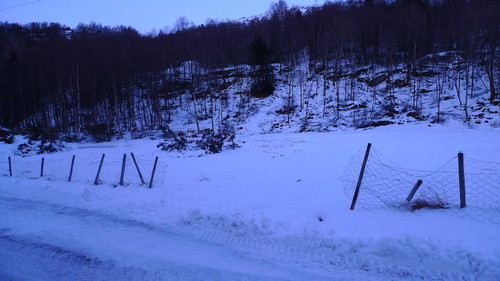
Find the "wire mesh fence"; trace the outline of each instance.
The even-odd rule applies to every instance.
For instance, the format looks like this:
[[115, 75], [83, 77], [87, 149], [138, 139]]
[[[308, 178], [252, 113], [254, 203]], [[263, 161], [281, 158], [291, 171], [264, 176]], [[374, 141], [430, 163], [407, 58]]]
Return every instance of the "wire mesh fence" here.
[[[135, 155], [135, 164], [131, 154], [119, 155], [104, 155], [103, 163], [98, 178], [97, 176], [102, 157], [91, 157], [84, 155], [70, 155], [66, 156], [48, 155], [27, 158], [12, 156], [0, 160], [0, 176], [34, 179], [44, 179], [52, 181], [64, 181], [79, 182], [91, 184], [99, 184], [116, 186], [121, 184], [125, 186], [132, 185], [144, 185], [149, 187], [155, 162], [154, 158], [147, 157], [139, 155]], [[167, 163], [163, 161], [158, 161], [154, 176], [153, 183], [161, 184], [164, 180]]]
[[[388, 208], [414, 211], [425, 208], [436, 209], [442, 209], [458, 216], [488, 223], [500, 224], [500, 163], [483, 161], [464, 157], [464, 178], [465, 192], [461, 201], [459, 170], [458, 165], [458, 157], [453, 157], [434, 170], [418, 170], [405, 168], [398, 165], [378, 151], [372, 148], [367, 161], [355, 206], [366, 209], [377, 209]], [[351, 159], [341, 179], [343, 182], [345, 195], [352, 198], [356, 188], [365, 151], [361, 151]], [[461, 208], [461, 203], [466, 204], [466, 208]], [[413, 197], [411, 191], [415, 191]]]

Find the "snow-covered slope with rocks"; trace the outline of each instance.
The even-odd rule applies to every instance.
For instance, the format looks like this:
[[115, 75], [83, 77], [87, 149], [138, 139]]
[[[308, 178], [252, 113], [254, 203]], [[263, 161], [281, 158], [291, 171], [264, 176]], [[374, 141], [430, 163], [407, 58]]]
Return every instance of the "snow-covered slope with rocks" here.
[[[431, 124], [461, 123], [466, 127], [498, 127], [500, 115], [497, 99], [491, 102], [488, 80], [483, 68], [479, 65], [466, 63], [454, 53], [441, 53], [427, 56], [419, 60], [416, 70], [409, 72], [404, 64], [391, 67], [373, 65], [361, 66], [346, 62], [334, 62], [311, 64], [307, 58], [291, 66], [273, 65], [276, 81], [276, 92], [269, 97], [261, 99], [247, 95], [250, 91], [252, 67], [248, 66], [232, 67], [216, 71], [207, 71], [192, 61], [175, 70], [178, 81], [191, 85], [190, 90], [169, 92], [166, 96], [176, 96], [161, 106], [169, 111], [163, 113], [163, 119], [171, 121], [168, 125], [177, 130], [219, 129], [225, 126], [230, 126], [244, 133], [326, 131], [333, 131], [339, 128], [364, 128], [393, 124], [422, 123]], [[173, 78], [173, 71], [168, 74]]]

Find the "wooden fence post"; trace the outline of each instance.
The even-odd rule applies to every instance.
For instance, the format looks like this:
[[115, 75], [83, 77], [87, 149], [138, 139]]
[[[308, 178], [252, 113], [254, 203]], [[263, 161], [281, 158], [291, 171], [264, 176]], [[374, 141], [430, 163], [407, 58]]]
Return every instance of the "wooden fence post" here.
[[364, 173], [368, 159], [371, 147], [371, 143], [368, 143], [363, 162], [358, 179], [358, 180], [354, 195], [353, 194], [352, 202], [350, 208], [350, 210], [354, 210], [355, 206], [359, 193], [360, 188], [364, 174]]
[[9, 168], [9, 172], [11, 178], [13, 176], [12, 167], [12, 163], [10, 155], [8, 158]]
[[460, 208], [462, 208], [466, 207], [465, 179], [464, 164], [464, 156], [462, 152], [458, 153], [458, 165], [459, 181], [460, 201]]
[[406, 200], [409, 202], [410, 202], [417, 191], [423, 182], [422, 180], [418, 180], [416, 184], [411, 191], [408, 196]]
[[138, 173], [141, 181], [141, 184], [145, 184], [145, 181], [144, 180], [141, 172], [137, 162], [133, 153], [131, 153], [132, 158]]
[[126, 154], [123, 155], [122, 166], [120, 180], [120, 185], [124, 186], [124, 177], [126, 162]]
[[44, 157], [42, 157], [41, 162], [40, 178], [41, 177], [45, 176], [44, 175]]
[[105, 154], [103, 154], [101, 159], [100, 163], [96, 176], [94, 183], [94, 185], [98, 185], [99, 183], [99, 178], [103, 163], [105, 156]]
[[152, 188], [153, 182], [154, 177], [157, 165], [158, 160], [158, 156], [157, 158], [156, 156], [153, 168], [151, 177], [150, 181], [149, 188]]
[[68, 179], [68, 183], [69, 181], [70, 183], [72, 178], [74, 165], [75, 159], [75, 155], [73, 155], [72, 158], [69, 177]]

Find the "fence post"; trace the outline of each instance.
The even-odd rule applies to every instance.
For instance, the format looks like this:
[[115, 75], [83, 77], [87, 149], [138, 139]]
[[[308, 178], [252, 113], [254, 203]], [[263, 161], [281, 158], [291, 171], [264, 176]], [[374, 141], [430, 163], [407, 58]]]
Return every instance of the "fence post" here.
[[100, 163], [96, 176], [94, 183], [94, 185], [98, 185], [99, 183], [99, 177], [103, 163], [105, 156], [105, 154], [103, 154], [101, 159]]
[[44, 175], [44, 157], [42, 157], [41, 162], [40, 178], [41, 177], [45, 176]]
[[145, 181], [144, 180], [141, 172], [137, 162], [133, 153], [131, 153], [132, 158], [133, 160], [138, 173], [142, 184], [145, 184]]
[[75, 160], [75, 155], [73, 155], [72, 158], [71, 164], [69, 177], [68, 182], [71, 182], [72, 177], [73, 173], [74, 164]]
[[12, 165], [11, 158], [9, 155], [8, 159], [9, 167], [9, 172], [11, 178], [13, 174], [12, 169]]
[[124, 186], [124, 177], [126, 162], [126, 154], [123, 155], [122, 166], [120, 180], [120, 185]]
[[363, 162], [358, 179], [358, 180], [354, 195], [353, 194], [352, 202], [350, 208], [350, 210], [354, 210], [355, 206], [359, 193], [360, 188], [364, 174], [364, 173], [368, 159], [371, 147], [371, 143], [368, 143]]
[[458, 163], [459, 181], [460, 201], [460, 208], [462, 208], [466, 207], [466, 202], [465, 185], [465, 181], [464, 162], [464, 156], [462, 152], [458, 153]]
[[411, 191], [408, 196], [406, 200], [409, 202], [410, 202], [417, 191], [423, 182], [422, 180], [418, 180], [416, 184]]
[[156, 156], [153, 168], [151, 177], [150, 181], [149, 188], [152, 188], [153, 181], [157, 165], [158, 160], [158, 156], [157, 158]]

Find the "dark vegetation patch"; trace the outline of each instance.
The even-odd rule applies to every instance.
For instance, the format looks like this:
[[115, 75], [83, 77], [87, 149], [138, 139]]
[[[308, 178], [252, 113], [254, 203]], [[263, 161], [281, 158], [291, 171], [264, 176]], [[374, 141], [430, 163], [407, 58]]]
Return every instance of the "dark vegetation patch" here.
[[225, 149], [235, 149], [240, 146], [235, 141], [235, 133], [231, 130], [225, 130], [216, 133], [208, 129], [202, 131], [198, 134], [194, 133], [187, 134], [181, 131], [177, 133], [170, 130], [164, 134], [165, 140], [157, 145], [159, 149], [170, 152], [174, 151], [181, 152], [191, 150], [202, 150], [209, 154], [221, 153]]
[[410, 112], [406, 114], [406, 116], [411, 117], [415, 119], [420, 121], [424, 120], [423, 116], [419, 114], [416, 112]]
[[376, 121], [365, 124], [360, 125], [358, 128], [362, 128], [375, 127], [385, 126], [393, 124], [395, 124], [395, 122], [387, 120], [379, 120], [381, 121]]
[[12, 144], [14, 140], [14, 136], [12, 132], [12, 131], [9, 130], [4, 128], [0, 128], [0, 142], [4, 142], [8, 144]]
[[439, 198], [436, 198], [432, 200], [425, 200], [419, 199], [411, 202], [410, 205], [410, 211], [414, 211], [422, 209], [448, 209], [448, 204]]

